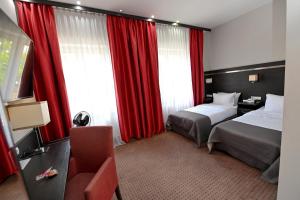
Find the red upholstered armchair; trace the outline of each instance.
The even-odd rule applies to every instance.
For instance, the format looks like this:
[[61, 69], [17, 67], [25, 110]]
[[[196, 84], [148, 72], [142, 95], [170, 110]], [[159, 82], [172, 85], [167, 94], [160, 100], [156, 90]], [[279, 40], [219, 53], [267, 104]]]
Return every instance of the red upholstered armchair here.
[[97, 126], [93, 127], [87, 127], [71, 128], [70, 131], [71, 158], [69, 163], [68, 180], [65, 193], [65, 199], [69, 200], [111, 200], [115, 191], [118, 199], [122, 199], [119, 188], [113, 149], [112, 127], [106, 126]]

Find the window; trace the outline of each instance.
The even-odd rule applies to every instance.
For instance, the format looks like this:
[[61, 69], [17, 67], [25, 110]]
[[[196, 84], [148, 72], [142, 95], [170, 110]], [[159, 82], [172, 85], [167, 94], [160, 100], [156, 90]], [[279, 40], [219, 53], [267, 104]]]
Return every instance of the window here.
[[113, 75], [106, 24], [106, 16], [98, 14], [84, 13], [59, 9], [55, 9], [58, 35], [64, 74], [67, 88], [72, 118], [80, 111], [86, 111], [92, 116], [92, 125], [112, 125], [114, 132], [114, 138], [115, 146], [122, 143], [119, 130]]
[[191, 66], [190, 62], [189, 39], [189, 29], [181, 27], [172, 26], [168, 25], [157, 24], [156, 27], [157, 32], [158, 48], [159, 70], [159, 78], [161, 97], [162, 105], [164, 116], [164, 120], [166, 121], [168, 115], [174, 112], [193, 106], [193, 93], [192, 89]]

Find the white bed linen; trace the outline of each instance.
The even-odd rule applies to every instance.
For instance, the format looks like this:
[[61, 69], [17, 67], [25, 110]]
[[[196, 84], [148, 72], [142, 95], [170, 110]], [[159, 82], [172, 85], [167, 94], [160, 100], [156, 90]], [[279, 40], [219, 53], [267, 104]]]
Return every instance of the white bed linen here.
[[184, 110], [187, 111], [200, 114], [205, 115], [209, 117], [211, 121], [212, 126], [213, 125], [224, 120], [225, 119], [237, 114], [237, 106], [221, 105], [211, 103], [209, 104], [203, 104], [193, 107]]
[[239, 122], [252, 125], [261, 127], [275, 130], [282, 131], [283, 113], [273, 112], [266, 111], [265, 112], [264, 107], [254, 111], [249, 112], [241, 116], [234, 119], [232, 120]]

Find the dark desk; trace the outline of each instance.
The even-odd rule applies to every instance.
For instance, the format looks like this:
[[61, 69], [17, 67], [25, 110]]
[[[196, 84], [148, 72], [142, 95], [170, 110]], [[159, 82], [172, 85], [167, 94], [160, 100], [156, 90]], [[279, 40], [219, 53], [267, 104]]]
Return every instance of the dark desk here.
[[[70, 145], [68, 139], [53, 143], [49, 145], [49, 150], [45, 153], [32, 157], [30, 161], [22, 172], [27, 191], [29, 196], [31, 200], [63, 200], [68, 170], [68, 166], [70, 153]], [[39, 181], [35, 180], [36, 176], [51, 167], [58, 170], [58, 175], [52, 178], [48, 179], [43, 179]]]

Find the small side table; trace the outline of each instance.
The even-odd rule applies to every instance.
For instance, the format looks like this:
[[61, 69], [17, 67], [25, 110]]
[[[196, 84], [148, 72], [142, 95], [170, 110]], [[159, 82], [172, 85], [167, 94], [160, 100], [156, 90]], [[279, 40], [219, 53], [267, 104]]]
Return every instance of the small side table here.
[[238, 106], [237, 115], [240, 116], [248, 112], [258, 109], [264, 105], [265, 104], [261, 101], [256, 101], [255, 103], [239, 102], [238, 101]]
[[213, 101], [213, 97], [205, 97], [204, 99], [204, 103], [212, 103]]

